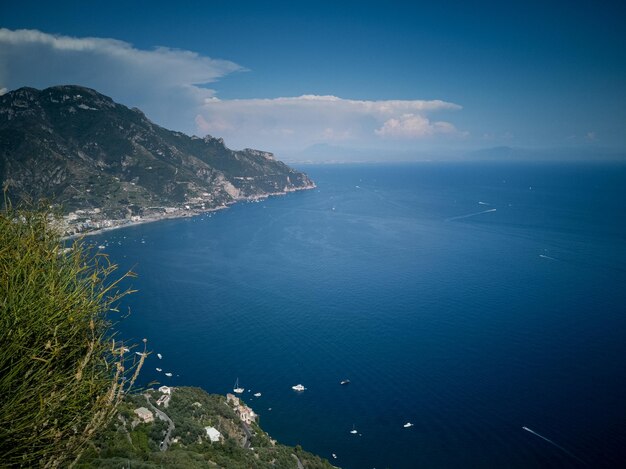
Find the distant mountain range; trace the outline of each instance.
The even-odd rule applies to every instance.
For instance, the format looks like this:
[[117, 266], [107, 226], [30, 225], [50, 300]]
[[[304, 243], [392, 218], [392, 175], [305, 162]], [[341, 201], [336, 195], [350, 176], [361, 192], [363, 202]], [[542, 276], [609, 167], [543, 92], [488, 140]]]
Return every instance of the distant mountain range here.
[[190, 136], [163, 128], [153, 123], [137, 108], [130, 109], [89, 88], [67, 85], [44, 89], [22, 88], [0, 96], [0, 181], [13, 203], [26, 198], [33, 200], [45, 198], [62, 208], [70, 232], [84, 231], [118, 225], [130, 220], [134, 221], [171, 216], [182, 216], [222, 207], [240, 200], [248, 200], [314, 187], [314, 183], [305, 175], [276, 160], [271, 153], [250, 149], [235, 151], [228, 149], [221, 138]]
[[304, 163], [367, 163], [445, 161], [449, 162], [478, 161], [508, 162], [521, 161], [626, 161], [626, 152], [611, 148], [607, 148], [591, 144], [584, 146], [573, 147], [529, 148], [502, 146], [484, 148], [470, 151], [458, 149], [424, 149], [417, 145], [413, 148], [361, 148], [320, 143], [310, 146], [300, 151], [285, 154], [285, 161]]
[[464, 155], [466, 160], [489, 161], [600, 161], [622, 161], [626, 159], [626, 156], [623, 151], [595, 146], [567, 147], [545, 148], [524, 148], [504, 146], [499, 146], [473, 151]]

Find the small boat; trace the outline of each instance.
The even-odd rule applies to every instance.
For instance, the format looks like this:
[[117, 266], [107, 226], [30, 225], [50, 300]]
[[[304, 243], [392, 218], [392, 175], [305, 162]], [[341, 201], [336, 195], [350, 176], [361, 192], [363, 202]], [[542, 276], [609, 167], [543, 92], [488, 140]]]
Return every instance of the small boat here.
[[337, 459], [337, 455], [334, 453], [332, 453], [332, 457], [335, 459]]
[[341, 385], [345, 385], [350, 384], [350, 380], [349, 379], [345, 379], [340, 382]]
[[357, 434], [358, 432], [355, 428], [354, 423], [353, 425], [353, 429], [349, 432], [352, 434]]
[[123, 351], [126, 352], [130, 352], [130, 349], [126, 347], [123, 347]]
[[162, 359], [162, 355], [159, 353], [157, 353], [157, 357], [160, 359]]
[[162, 369], [160, 368], [156, 368], [156, 371], [161, 372], [162, 372]]
[[413, 426], [415, 424], [413, 424], [409, 422], [405, 423], [404, 426], [403, 424], [404, 428], [409, 428]]
[[168, 372], [166, 372], [165, 375], [169, 377], [173, 376], [172, 375], [172, 373]]
[[302, 384], [299, 384], [292, 386], [292, 389], [296, 391], [301, 392], [305, 390], [306, 389]]
[[234, 384], [233, 392], [239, 394], [243, 393], [245, 390], [245, 389], [239, 386], [238, 377], [236, 380], [235, 386]]
[[262, 394], [259, 392], [258, 392], [253, 395], [256, 397], [261, 397]]
[[139, 352], [135, 352], [136, 355], [143, 356], [144, 354], [145, 353]]

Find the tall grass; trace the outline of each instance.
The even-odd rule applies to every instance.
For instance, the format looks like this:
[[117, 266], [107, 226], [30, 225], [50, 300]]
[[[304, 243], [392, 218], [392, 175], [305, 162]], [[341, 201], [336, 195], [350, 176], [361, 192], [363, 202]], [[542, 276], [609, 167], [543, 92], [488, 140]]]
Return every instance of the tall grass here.
[[147, 354], [129, 356], [123, 344], [115, 342], [107, 315], [130, 290], [123, 289], [120, 282], [133, 273], [116, 276], [116, 268], [105, 255], [93, 253], [80, 242], [74, 243], [72, 249], [64, 249], [50, 214], [40, 211], [25, 211], [13, 209], [9, 206], [0, 212], [0, 466], [19, 467], [70, 467], [86, 443], [113, 415], [124, 394], [133, 384]]

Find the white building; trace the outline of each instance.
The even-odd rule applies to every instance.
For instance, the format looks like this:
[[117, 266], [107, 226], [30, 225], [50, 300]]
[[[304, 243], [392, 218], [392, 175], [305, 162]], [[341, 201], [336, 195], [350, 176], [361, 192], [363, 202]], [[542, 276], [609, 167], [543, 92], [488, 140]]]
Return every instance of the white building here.
[[166, 408], [169, 406], [169, 402], [171, 398], [172, 397], [168, 394], [164, 394], [157, 400], [156, 404], [160, 406], [162, 406]]
[[158, 391], [164, 394], [170, 395], [171, 393], [171, 388], [167, 386], [162, 386], [158, 388]]
[[216, 429], [213, 427], [205, 427], [205, 432], [206, 430], [207, 435], [211, 442], [219, 442], [221, 437], [221, 433]]

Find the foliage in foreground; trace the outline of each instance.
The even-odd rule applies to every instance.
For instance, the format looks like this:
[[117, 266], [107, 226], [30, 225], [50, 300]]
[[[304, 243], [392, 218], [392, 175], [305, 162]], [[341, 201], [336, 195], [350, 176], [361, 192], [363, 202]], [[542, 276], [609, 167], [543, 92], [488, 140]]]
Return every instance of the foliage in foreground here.
[[128, 291], [120, 290], [120, 279], [112, 281], [111, 277], [116, 269], [103, 254], [93, 255], [77, 241], [71, 249], [64, 249], [48, 213], [37, 211], [22, 211], [9, 208], [0, 212], [0, 464], [12, 467], [54, 467], [70, 465], [97, 431], [106, 425], [120, 403], [124, 393], [134, 381], [145, 357], [138, 358], [132, 366], [124, 363], [124, 348], [113, 341], [106, 315]]

